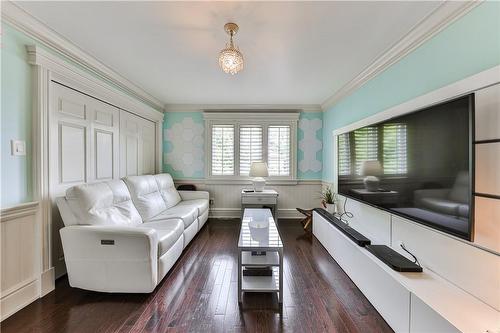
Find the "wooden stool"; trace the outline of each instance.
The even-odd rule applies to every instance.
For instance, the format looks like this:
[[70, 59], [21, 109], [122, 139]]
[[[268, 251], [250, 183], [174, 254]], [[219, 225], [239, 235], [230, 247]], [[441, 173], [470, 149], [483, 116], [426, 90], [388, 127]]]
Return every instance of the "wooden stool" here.
[[305, 231], [310, 224], [311, 224], [312, 220], [312, 209], [307, 210], [299, 208], [297, 208], [295, 209], [306, 217], [304, 219], [300, 221], [303, 226], [303, 228]]

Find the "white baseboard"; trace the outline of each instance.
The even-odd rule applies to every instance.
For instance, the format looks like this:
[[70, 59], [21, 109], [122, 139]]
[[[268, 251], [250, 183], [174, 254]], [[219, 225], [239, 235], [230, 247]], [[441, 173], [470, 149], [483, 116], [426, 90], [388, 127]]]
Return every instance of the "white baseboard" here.
[[55, 289], [55, 268], [53, 267], [48, 270], [44, 271], [41, 275], [41, 280], [40, 278], [41, 284], [41, 293], [40, 291], [41, 296], [39, 297], [42, 297], [49, 293]]
[[1, 298], [0, 303], [0, 322], [6, 319], [18, 311], [34, 301], [39, 298], [40, 280], [36, 279], [37, 280], [28, 281], [25, 285]]

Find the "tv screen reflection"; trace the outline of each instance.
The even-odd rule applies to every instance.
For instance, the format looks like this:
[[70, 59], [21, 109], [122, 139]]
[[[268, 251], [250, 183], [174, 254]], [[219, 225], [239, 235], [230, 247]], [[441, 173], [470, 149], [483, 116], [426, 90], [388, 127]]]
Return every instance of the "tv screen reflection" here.
[[364, 127], [338, 136], [338, 193], [390, 211], [416, 221], [453, 234], [466, 239], [470, 239], [471, 223], [471, 167], [470, 163], [472, 138], [470, 128], [473, 94], [458, 99], [376, 124]]

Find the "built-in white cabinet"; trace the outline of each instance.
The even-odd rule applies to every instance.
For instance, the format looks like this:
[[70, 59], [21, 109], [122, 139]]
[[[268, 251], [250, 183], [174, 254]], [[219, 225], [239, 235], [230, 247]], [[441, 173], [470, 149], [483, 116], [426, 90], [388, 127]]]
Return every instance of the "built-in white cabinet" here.
[[[500, 83], [492, 86], [479, 90], [475, 94], [475, 176], [474, 201], [475, 205], [474, 210], [474, 243], [491, 250], [500, 253], [500, 229], [497, 222], [500, 221]], [[499, 297], [496, 296], [497, 304], [500, 304]]]
[[[67, 189], [78, 184], [109, 180], [131, 175], [150, 174], [156, 172], [156, 124], [152, 121], [140, 117], [85, 94], [52, 81], [51, 90], [49, 121], [49, 179], [50, 195], [52, 202], [55, 197], [64, 195]], [[56, 271], [56, 277], [65, 273], [64, 257], [59, 235], [59, 229], [64, 226], [54, 203], [52, 209], [52, 237], [53, 241], [52, 258]]]
[[[424, 269], [422, 273], [404, 273], [393, 270], [363, 247], [357, 245], [319, 214], [313, 212], [313, 234], [320, 242], [392, 328], [397, 332], [425, 333], [440, 332], [494, 332], [498, 325], [498, 312], [495, 308], [497, 292], [495, 274], [499, 268], [497, 259], [493, 254], [473, 248], [461, 242], [454, 242], [448, 237], [412, 222], [393, 217], [391, 242], [395, 250], [399, 239], [409, 248], [417, 254]], [[478, 284], [473, 291], [467, 282]], [[450, 263], [444, 263], [446, 249]], [[444, 273], [447, 279], [440, 276], [437, 272]], [[483, 295], [487, 290], [491, 290], [490, 295]], [[477, 295], [469, 293], [470, 289]], [[360, 213], [353, 210], [354, 215]], [[364, 234], [370, 238], [371, 234]], [[453, 263], [453, 256], [457, 257]], [[366, 219], [365, 223], [372, 222]]]

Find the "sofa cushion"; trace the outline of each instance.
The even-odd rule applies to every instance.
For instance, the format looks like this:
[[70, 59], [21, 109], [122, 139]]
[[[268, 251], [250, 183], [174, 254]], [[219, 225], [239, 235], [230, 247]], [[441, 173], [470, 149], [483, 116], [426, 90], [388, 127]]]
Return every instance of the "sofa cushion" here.
[[149, 219], [148, 222], [152, 222], [171, 219], [178, 218], [182, 219], [184, 223], [184, 227], [186, 228], [192, 224], [196, 220], [198, 216], [198, 209], [194, 206], [184, 206], [178, 205], [173, 207], [166, 210], [160, 214]]
[[142, 223], [141, 217], [132, 202], [130, 195], [125, 184], [120, 180], [112, 180], [114, 181], [78, 185], [68, 189], [66, 193], [66, 199], [71, 210], [77, 219], [78, 224], [103, 225], [137, 225]]
[[449, 200], [456, 202], [465, 204], [469, 202], [469, 195], [471, 190], [469, 184], [469, 175], [467, 171], [462, 171], [458, 173], [455, 182], [449, 194]]
[[154, 176], [157, 182], [159, 190], [164, 201], [166, 205], [166, 208], [170, 208], [176, 205], [181, 201], [181, 197], [175, 188], [173, 180], [170, 174], [165, 173], [163, 174], [159, 174]]
[[456, 216], [458, 212], [459, 203], [452, 201], [444, 199], [434, 198], [422, 198], [421, 201], [422, 208], [426, 208], [427, 209], [438, 213]]
[[198, 211], [198, 217], [204, 214], [209, 208], [209, 200], [205, 199], [194, 199], [192, 200], [186, 200], [182, 201], [177, 205], [180, 206], [185, 206], [196, 207]]
[[180, 219], [170, 219], [166, 220], [161, 220], [157, 221], [144, 223], [138, 227], [143, 228], [150, 228], [155, 229], [158, 234], [158, 257], [160, 257], [168, 251], [183, 234], [184, 230], [184, 222]]
[[159, 214], [167, 208], [161, 195], [155, 178], [151, 175], [144, 175], [142, 176], [131, 176], [123, 178], [130, 192], [134, 204], [142, 218], [145, 221]]

